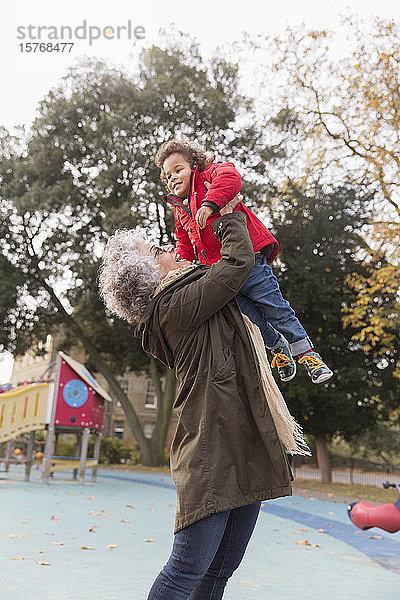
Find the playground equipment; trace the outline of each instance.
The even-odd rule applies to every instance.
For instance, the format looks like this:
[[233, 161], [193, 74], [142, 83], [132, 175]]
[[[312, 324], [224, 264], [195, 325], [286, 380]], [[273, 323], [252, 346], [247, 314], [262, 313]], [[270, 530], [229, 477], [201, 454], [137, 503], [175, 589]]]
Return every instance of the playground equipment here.
[[377, 505], [364, 501], [355, 502], [347, 506], [348, 515], [351, 521], [358, 527], [363, 530], [367, 530], [373, 527], [378, 527], [390, 533], [395, 533], [400, 530], [400, 484], [386, 482], [382, 484], [384, 488], [394, 487], [399, 493], [399, 497], [396, 503], [390, 503]]
[[[17, 454], [13, 453], [13, 446], [18, 436], [29, 433], [25, 458], [25, 479], [29, 480], [31, 468], [34, 459], [33, 452], [37, 431], [47, 428], [47, 433], [44, 452], [36, 453], [37, 458], [42, 454], [43, 458], [42, 463], [43, 481], [47, 482], [53, 472], [72, 468], [76, 479], [79, 470], [80, 481], [83, 482], [86, 467], [92, 468], [92, 476], [96, 477], [103, 423], [105, 402], [111, 401], [110, 397], [83, 365], [62, 352], [58, 352], [55, 383], [36, 383], [22, 386], [0, 393], [0, 442], [6, 443], [5, 462], [6, 472], [13, 456], [22, 459], [22, 451]], [[75, 457], [54, 456], [58, 438], [61, 433], [74, 433], [78, 438]], [[93, 458], [87, 458], [88, 443], [91, 432], [96, 435]]]

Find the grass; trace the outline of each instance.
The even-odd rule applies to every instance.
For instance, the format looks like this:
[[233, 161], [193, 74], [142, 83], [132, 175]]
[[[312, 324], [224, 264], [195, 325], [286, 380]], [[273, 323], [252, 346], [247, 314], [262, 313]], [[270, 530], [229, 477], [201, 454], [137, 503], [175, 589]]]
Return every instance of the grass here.
[[347, 502], [351, 499], [362, 500], [380, 504], [383, 503], [395, 502], [398, 497], [397, 491], [393, 488], [387, 489], [370, 486], [352, 484], [332, 483], [325, 484], [318, 481], [312, 481], [300, 479], [296, 479], [293, 488], [293, 492], [303, 495], [320, 497], [332, 500]]

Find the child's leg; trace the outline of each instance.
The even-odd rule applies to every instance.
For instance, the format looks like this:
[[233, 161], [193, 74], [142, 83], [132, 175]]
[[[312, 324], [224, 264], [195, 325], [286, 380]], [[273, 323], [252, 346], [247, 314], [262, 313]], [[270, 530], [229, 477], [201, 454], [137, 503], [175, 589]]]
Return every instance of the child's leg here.
[[281, 335], [264, 317], [254, 302], [240, 292], [236, 297], [240, 310], [244, 314], [255, 324], [259, 327], [264, 343], [267, 348], [272, 350], [280, 344], [281, 339]]
[[[333, 373], [323, 362], [319, 355], [312, 350], [313, 346], [304, 328], [298, 319], [288, 301], [283, 298], [278, 282], [264, 255], [256, 254], [255, 266], [240, 292], [240, 296], [245, 298], [253, 304], [255, 309], [261, 317], [283, 335], [289, 343], [290, 350], [293, 356], [300, 358], [299, 362], [303, 364], [314, 383], [319, 383], [331, 377]], [[281, 349], [269, 346], [269, 348], [281, 354]]]
[[[244, 296], [254, 304], [265, 321], [266, 321], [285, 337], [289, 343], [292, 354], [296, 356], [310, 350], [313, 346], [304, 328], [296, 316], [294, 311], [287, 300], [283, 298], [278, 282], [270, 266], [267, 262], [266, 257], [260, 254], [256, 254], [256, 260], [255, 265], [247, 280], [240, 291], [240, 295]], [[272, 345], [267, 346], [272, 349]]]
[[282, 381], [290, 381], [296, 374], [297, 369], [296, 364], [291, 354], [288, 342], [280, 333], [275, 330], [272, 326], [265, 318], [255, 303], [245, 296], [240, 293], [236, 297], [242, 313], [249, 317], [250, 320], [259, 327], [266, 348], [272, 351], [274, 355], [272, 366], [277, 366], [279, 376]]

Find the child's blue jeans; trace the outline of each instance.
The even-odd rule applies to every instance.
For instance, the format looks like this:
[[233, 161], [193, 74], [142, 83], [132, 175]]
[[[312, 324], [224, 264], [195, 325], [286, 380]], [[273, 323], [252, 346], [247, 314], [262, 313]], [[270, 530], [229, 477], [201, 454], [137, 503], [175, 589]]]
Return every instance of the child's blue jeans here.
[[255, 265], [247, 280], [236, 297], [241, 311], [251, 319], [260, 329], [266, 347], [273, 350], [281, 345], [281, 334], [285, 337], [289, 344], [292, 355], [295, 356], [314, 348], [305, 330], [297, 318], [294, 311], [287, 300], [283, 298], [278, 282], [265, 256], [256, 252], [255, 259]]
[[253, 504], [222, 512], [213, 514], [175, 533], [172, 552], [168, 561], [154, 582], [147, 600], [220, 600], [223, 595], [227, 580], [238, 567], [243, 557], [254, 528], [259, 513], [260, 502]]

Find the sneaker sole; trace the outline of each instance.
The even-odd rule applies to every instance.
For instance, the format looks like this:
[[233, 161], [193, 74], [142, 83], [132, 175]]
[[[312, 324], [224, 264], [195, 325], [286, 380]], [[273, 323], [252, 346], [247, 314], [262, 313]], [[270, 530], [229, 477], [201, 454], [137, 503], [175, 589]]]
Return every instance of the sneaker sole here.
[[297, 372], [297, 367], [295, 363], [295, 369], [293, 374], [289, 377], [284, 378], [280, 378], [282, 382], [286, 382], [291, 380], [296, 376]]
[[318, 379], [311, 381], [315, 384], [321, 383], [326, 381], [332, 377], [333, 376], [333, 372], [328, 373], [322, 374], [317, 378]]

